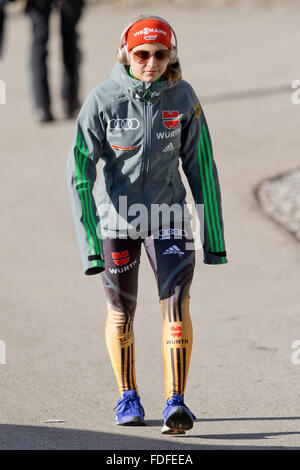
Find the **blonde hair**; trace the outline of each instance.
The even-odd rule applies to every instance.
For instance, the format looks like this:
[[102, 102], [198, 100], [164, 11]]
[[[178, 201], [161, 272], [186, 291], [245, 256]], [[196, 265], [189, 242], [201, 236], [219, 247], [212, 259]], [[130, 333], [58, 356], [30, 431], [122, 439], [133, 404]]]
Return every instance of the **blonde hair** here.
[[172, 86], [172, 82], [176, 80], [182, 80], [182, 73], [181, 66], [178, 58], [175, 63], [168, 64], [168, 65], [164, 74], [163, 75], [168, 81], [170, 86], [171, 84]]

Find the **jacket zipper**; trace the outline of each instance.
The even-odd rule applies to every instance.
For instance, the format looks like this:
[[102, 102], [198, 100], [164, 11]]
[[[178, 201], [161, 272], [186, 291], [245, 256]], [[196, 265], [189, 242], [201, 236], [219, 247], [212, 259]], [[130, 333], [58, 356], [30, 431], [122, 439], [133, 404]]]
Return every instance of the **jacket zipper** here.
[[144, 198], [145, 193], [144, 188], [145, 176], [148, 171], [149, 167], [150, 157], [151, 133], [151, 102], [144, 102], [144, 119], [145, 127], [144, 126], [145, 133], [145, 141], [144, 152], [141, 170], [140, 194], [140, 199], [145, 205], [145, 196]]
[[173, 183], [173, 176], [174, 172], [173, 170], [169, 178], [169, 186], [171, 187], [172, 191], [172, 204], [175, 198], [175, 193]]

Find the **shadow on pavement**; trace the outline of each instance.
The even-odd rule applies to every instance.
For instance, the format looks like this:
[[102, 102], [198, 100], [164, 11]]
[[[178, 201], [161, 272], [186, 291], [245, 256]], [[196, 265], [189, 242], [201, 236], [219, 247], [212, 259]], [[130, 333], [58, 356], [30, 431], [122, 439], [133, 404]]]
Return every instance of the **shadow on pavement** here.
[[[217, 422], [238, 421], [282, 421], [286, 420], [289, 421], [293, 421], [300, 420], [300, 417], [288, 416], [286, 417], [249, 417], [227, 418], [205, 418], [205, 417], [197, 419], [196, 420], [195, 422], [200, 422], [198, 423], [205, 422]], [[160, 420], [147, 420], [147, 425], [150, 426], [158, 426], [163, 422]]]
[[210, 439], [231, 440], [235, 440], [252, 439], [250, 440], [266, 439], [279, 436], [294, 435], [300, 435], [300, 432], [266, 432], [262, 433], [251, 433], [229, 434], [220, 434], [198, 435], [186, 435], [182, 437], [186, 438], [193, 437], [193, 438]]
[[[185, 442], [186, 438], [217, 439], [265, 439], [279, 435], [300, 434], [296, 432], [291, 432], [246, 434], [223, 434], [201, 435], [193, 435], [192, 431], [188, 434], [180, 436], [169, 436], [168, 440], [164, 438], [158, 439], [126, 435], [126, 430], [122, 433], [110, 433], [52, 427], [0, 424], [0, 450], [75, 450], [79, 449], [90, 450], [165, 450], [177, 451], [182, 450], [201, 450], [252, 449], [294, 449], [297, 447], [269, 446], [257, 446], [221, 445], [189, 444]], [[136, 430], [137, 435], [141, 430]]]

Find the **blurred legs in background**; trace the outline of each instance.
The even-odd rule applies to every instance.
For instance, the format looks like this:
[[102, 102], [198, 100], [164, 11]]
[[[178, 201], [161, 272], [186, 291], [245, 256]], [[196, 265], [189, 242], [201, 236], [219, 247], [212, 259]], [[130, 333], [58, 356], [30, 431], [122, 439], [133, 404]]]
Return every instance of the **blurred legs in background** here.
[[26, 10], [32, 22], [33, 39], [32, 44], [30, 62], [31, 84], [34, 104], [36, 111], [36, 116], [39, 121], [44, 122], [52, 121], [53, 117], [51, 109], [51, 98], [49, 86], [47, 64], [47, 58], [48, 52], [47, 47], [49, 36], [49, 22], [52, 6], [52, 4], [59, 5], [60, 11], [60, 29], [62, 40], [62, 54], [63, 64], [61, 88], [61, 93], [64, 115], [71, 119], [80, 106], [78, 94], [79, 90], [79, 75], [80, 53], [78, 45], [78, 35], [76, 31], [76, 27], [81, 15], [83, 4], [83, 0], [62, 0], [58, 1], [50, 0], [28, 0]]
[[78, 46], [78, 35], [76, 31], [76, 25], [81, 15], [82, 7], [83, 3], [82, 0], [70, 0], [68, 1], [64, 1], [61, 7], [61, 30], [63, 54], [63, 60], [64, 68], [63, 72], [61, 93], [63, 101], [64, 111], [66, 117], [72, 117], [74, 113], [80, 106], [78, 95], [79, 89], [79, 78], [80, 50]]

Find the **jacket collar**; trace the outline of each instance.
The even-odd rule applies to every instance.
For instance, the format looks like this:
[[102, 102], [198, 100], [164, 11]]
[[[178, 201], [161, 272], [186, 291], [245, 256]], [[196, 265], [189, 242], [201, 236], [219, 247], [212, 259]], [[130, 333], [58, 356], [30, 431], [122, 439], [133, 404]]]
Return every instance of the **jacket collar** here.
[[166, 79], [162, 77], [159, 81], [153, 82], [145, 82], [134, 78], [129, 74], [125, 65], [116, 62], [114, 66], [110, 75], [112, 79], [120, 84], [126, 94], [131, 98], [136, 99], [142, 101], [152, 101], [161, 96], [164, 91], [172, 87], [178, 83], [176, 80], [171, 86]]

